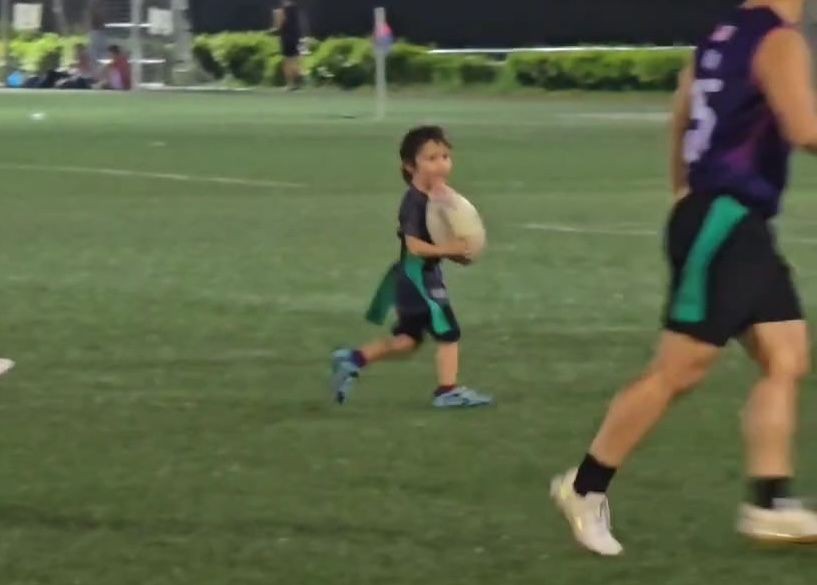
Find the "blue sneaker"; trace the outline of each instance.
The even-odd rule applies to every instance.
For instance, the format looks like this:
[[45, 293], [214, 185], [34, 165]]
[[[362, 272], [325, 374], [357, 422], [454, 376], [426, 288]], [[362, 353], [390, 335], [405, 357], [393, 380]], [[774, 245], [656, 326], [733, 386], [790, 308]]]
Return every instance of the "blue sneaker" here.
[[359, 376], [360, 368], [353, 360], [353, 351], [349, 349], [341, 349], [332, 353], [332, 369], [331, 388], [337, 404], [344, 404], [352, 390], [355, 382]]
[[468, 408], [486, 406], [492, 405], [494, 400], [491, 396], [483, 394], [463, 386], [460, 386], [449, 392], [435, 397], [432, 404], [436, 408]]

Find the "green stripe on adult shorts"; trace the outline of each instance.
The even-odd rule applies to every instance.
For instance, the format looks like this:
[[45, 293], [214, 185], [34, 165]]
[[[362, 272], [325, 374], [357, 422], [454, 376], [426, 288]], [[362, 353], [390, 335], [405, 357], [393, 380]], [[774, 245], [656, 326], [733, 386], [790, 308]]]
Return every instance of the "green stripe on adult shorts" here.
[[708, 304], [709, 269], [715, 256], [741, 221], [750, 213], [747, 208], [731, 197], [721, 196], [714, 201], [705, 219], [702, 227], [690, 251], [682, 273], [682, 277], [671, 312], [672, 320], [683, 323], [701, 323], [706, 319]]
[[406, 274], [428, 306], [431, 316], [431, 323], [433, 332], [438, 335], [446, 334], [452, 330], [452, 326], [442, 308], [436, 301], [431, 298], [430, 294], [425, 285], [423, 277], [423, 271], [424, 259], [409, 255], [403, 262], [403, 268]]

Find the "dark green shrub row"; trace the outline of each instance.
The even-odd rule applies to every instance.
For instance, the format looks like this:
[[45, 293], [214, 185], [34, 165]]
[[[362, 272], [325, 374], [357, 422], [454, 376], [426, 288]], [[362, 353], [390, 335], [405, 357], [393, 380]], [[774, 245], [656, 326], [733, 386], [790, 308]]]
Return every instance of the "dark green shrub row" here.
[[[500, 82], [509, 86], [537, 87], [550, 90], [571, 89], [596, 90], [667, 90], [675, 86], [678, 73], [691, 56], [687, 49], [620, 51], [604, 50], [551, 53], [517, 53], [502, 61], [481, 56], [430, 55], [427, 47], [400, 42], [393, 46], [387, 61], [389, 83], [397, 85], [436, 84], [451, 86], [484, 85]], [[198, 36], [194, 46], [194, 56], [200, 67], [215, 79], [229, 78], [248, 85], [280, 86], [284, 83], [283, 64], [278, 39], [267, 32], [251, 33], [228, 33]], [[371, 40], [364, 38], [331, 38], [321, 42], [311, 41], [310, 53], [304, 60], [304, 67], [314, 84], [336, 86], [349, 89], [372, 84], [375, 76], [375, 56]], [[61, 39], [54, 35], [44, 35], [36, 38], [20, 37], [13, 40], [11, 49], [13, 59], [28, 71], [38, 71], [70, 58], [71, 47], [82, 40], [76, 37]]]
[[74, 59], [73, 50], [76, 45], [85, 42], [81, 37], [68, 37], [62, 38], [53, 34], [46, 34], [37, 37], [20, 35], [12, 39], [10, 47], [11, 61], [18, 67], [32, 73], [40, 73], [69, 63]]
[[[665, 90], [675, 87], [677, 75], [689, 58], [689, 51], [681, 48], [663, 51], [640, 50], [634, 51], [582, 51], [555, 53], [520, 53], [512, 55], [504, 62], [481, 56], [442, 56], [429, 54], [427, 47], [398, 42], [393, 47], [387, 61], [389, 83], [401, 85], [434, 83], [448, 85], [491, 84], [501, 79], [517, 85], [550, 89], [623, 90]], [[221, 78], [227, 73], [244, 83], [277, 85], [283, 82], [277, 40], [262, 33], [247, 34], [225, 34], [199, 38], [196, 44], [196, 56], [201, 66], [217, 78]], [[369, 39], [353, 38], [334, 38], [315, 44], [311, 53], [305, 60], [305, 67], [316, 84], [352, 88], [373, 83], [375, 69], [373, 45]]]
[[[228, 76], [250, 85], [283, 85], [282, 59], [277, 39], [263, 33], [225, 33], [217, 35], [198, 37], [194, 46], [194, 56], [201, 67], [217, 80]], [[395, 44], [388, 58], [388, 74], [390, 83], [405, 85], [427, 83], [462, 85], [477, 83], [491, 83], [497, 79], [501, 70], [500, 62], [477, 56], [453, 57], [429, 55], [427, 47], [400, 42]], [[313, 42], [310, 53], [304, 60], [304, 66], [311, 80], [318, 85], [331, 85], [349, 89], [372, 84], [375, 76], [375, 56], [370, 39], [352, 38], [331, 38], [321, 42]]]
[[663, 51], [583, 51], [559, 53], [520, 53], [511, 56], [507, 63], [508, 72], [518, 85], [555, 89], [620, 90], [664, 90], [675, 88], [678, 74], [691, 57], [689, 51], [684, 49]]

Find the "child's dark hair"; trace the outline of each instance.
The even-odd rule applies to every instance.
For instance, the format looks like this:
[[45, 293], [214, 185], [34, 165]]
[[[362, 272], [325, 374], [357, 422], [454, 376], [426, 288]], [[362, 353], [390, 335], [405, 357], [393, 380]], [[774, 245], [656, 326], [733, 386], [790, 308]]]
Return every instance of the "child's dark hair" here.
[[407, 184], [411, 184], [413, 178], [412, 173], [408, 171], [407, 166], [415, 166], [417, 157], [421, 150], [427, 143], [432, 142], [444, 145], [449, 148], [453, 147], [443, 128], [435, 125], [426, 125], [413, 128], [406, 134], [402, 141], [400, 149], [401, 167], [401, 172], [404, 180]]

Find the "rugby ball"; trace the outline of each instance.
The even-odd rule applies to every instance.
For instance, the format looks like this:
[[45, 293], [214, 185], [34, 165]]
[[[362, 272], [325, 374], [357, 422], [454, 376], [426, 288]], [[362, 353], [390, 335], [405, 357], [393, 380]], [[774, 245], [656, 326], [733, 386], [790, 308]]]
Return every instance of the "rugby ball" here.
[[427, 216], [426, 220], [429, 233], [435, 244], [445, 244], [455, 239], [465, 239], [469, 244], [471, 252], [465, 260], [473, 262], [483, 253], [487, 240], [485, 227], [482, 219], [477, 209], [467, 198], [453, 190], [449, 190], [446, 194], [431, 197], [427, 209]]

